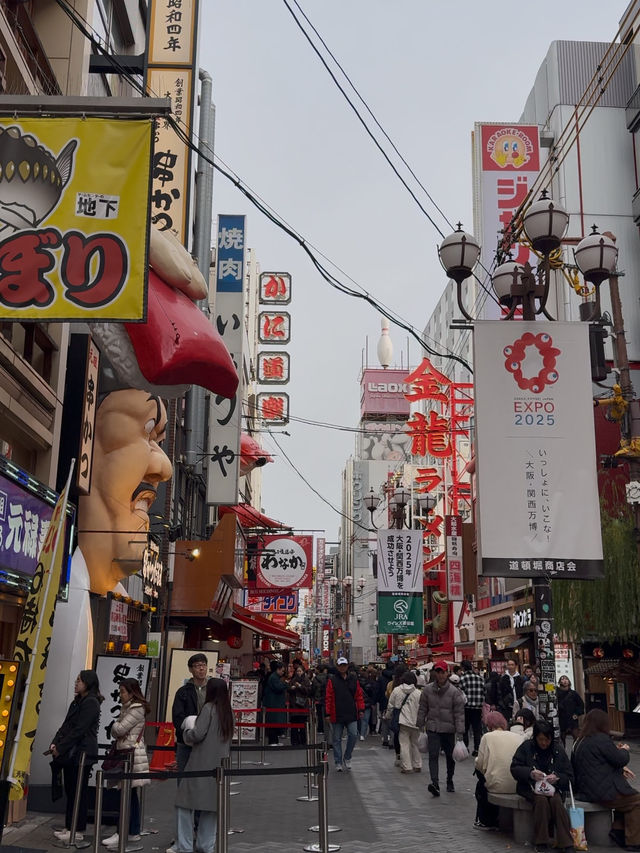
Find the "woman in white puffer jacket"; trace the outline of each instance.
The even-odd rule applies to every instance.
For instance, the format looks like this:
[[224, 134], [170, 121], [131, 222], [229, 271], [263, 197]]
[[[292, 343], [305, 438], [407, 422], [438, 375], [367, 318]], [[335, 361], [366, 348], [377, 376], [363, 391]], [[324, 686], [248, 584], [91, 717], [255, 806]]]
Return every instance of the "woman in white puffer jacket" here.
[[[134, 749], [132, 773], [149, 773], [149, 763], [144, 742], [144, 734], [145, 718], [151, 707], [141, 693], [138, 681], [133, 678], [127, 678], [120, 683], [119, 688], [122, 705], [119, 717], [112, 725], [111, 733], [115, 740], [117, 749], [127, 750]], [[150, 783], [150, 779], [134, 779], [131, 783], [131, 792], [129, 822], [129, 841], [136, 841], [140, 839], [140, 803], [137, 789]], [[119, 837], [117, 832], [102, 842], [105, 847], [115, 850], [118, 845]]]
[[401, 676], [400, 683], [392, 690], [385, 715], [390, 720], [394, 709], [400, 709], [399, 724], [400, 764], [402, 773], [420, 772], [422, 768], [422, 756], [418, 749], [418, 742], [419, 730], [417, 726], [417, 717], [420, 700], [421, 691], [417, 686], [417, 678], [414, 672], [410, 671]]

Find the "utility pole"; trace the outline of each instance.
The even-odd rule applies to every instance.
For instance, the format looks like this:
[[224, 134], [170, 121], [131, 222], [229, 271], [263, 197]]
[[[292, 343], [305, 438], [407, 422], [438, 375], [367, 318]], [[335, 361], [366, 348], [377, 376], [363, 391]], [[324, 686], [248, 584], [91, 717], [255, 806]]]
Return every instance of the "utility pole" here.
[[[618, 275], [610, 275], [609, 281], [613, 328], [615, 360], [620, 379], [619, 383], [623, 399], [627, 402], [628, 408], [621, 422], [621, 448], [616, 455], [628, 461], [630, 481], [627, 487], [627, 501], [633, 507], [635, 534], [640, 556], [640, 406], [635, 397], [630, 371], [618, 279]], [[604, 233], [616, 242], [615, 237], [609, 232]]]

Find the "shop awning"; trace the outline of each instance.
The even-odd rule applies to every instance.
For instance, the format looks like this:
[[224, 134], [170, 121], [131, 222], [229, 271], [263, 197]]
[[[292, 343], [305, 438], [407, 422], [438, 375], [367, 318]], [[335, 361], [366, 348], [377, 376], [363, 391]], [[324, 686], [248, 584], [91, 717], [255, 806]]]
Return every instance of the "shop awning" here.
[[289, 646], [297, 646], [301, 643], [299, 634], [281, 627], [269, 620], [235, 603], [229, 618], [259, 635], [272, 639]]
[[235, 514], [239, 522], [243, 528], [253, 529], [258, 528], [276, 530], [291, 530], [290, 526], [284, 524], [270, 518], [255, 508], [248, 504], [243, 504], [228, 506], [219, 506], [219, 512], [221, 516], [230, 512]]
[[523, 645], [529, 641], [529, 637], [519, 637], [514, 640], [504, 647], [503, 651], [512, 650], [518, 648]]

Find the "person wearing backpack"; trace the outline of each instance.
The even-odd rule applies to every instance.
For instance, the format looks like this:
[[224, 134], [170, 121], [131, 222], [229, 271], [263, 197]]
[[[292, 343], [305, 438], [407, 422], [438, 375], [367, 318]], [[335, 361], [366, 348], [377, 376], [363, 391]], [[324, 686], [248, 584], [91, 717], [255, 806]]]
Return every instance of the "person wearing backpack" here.
[[[337, 659], [337, 673], [331, 674], [328, 678], [325, 697], [325, 706], [326, 720], [331, 723], [333, 734], [333, 749], [335, 765], [338, 772], [351, 769], [351, 758], [358, 736], [358, 722], [364, 712], [365, 705], [363, 692], [355, 672], [348, 672], [348, 660], [342, 656]], [[342, 737], [345, 727], [347, 731], [347, 741], [344, 757], [342, 750]]]
[[409, 671], [403, 674], [398, 685], [391, 693], [386, 711], [387, 719], [392, 720], [394, 716], [394, 711], [398, 711], [398, 735], [400, 750], [400, 764], [402, 773], [421, 772], [422, 766], [422, 758], [418, 748], [418, 735], [417, 718], [421, 692], [417, 687], [417, 678], [414, 672]]

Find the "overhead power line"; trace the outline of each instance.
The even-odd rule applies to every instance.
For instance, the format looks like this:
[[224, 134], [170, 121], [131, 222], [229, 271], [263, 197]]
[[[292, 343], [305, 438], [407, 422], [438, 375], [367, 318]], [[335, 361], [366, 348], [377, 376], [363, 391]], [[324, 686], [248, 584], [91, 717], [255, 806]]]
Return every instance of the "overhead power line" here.
[[[239, 177], [216, 162], [208, 147], [205, 151], [195, 144], [176, 120], [172, 116], [168, 121], [182, 142], [201, 157], [228, 180], [265, 216], [275, 225], [299, 244], [323, 278], [333, 287], [344, 294], [365, 301], [381, 314], [415, 338], [423, 349], [434, 356], [457, 361], [472, 374], [472, 368], [465, 360], [447, 350], [439, 352], [428, 345], [421, 334], [411, 325], [385, 306], [364, 290], [359, 293], [346, 285], [328, 271], [312, 251], [310, 242], [300, 234], [256, 195], [250, 189]], [[144, 96], [148, 94], [138, 80], [134, 77], [113, 57], [109, 54], [91, 31], [91, 26], [74, 11], [65, 0], [55, 0], [70, 18], [74, 24], [99, 52], [107, 58], [124, 78]]]

